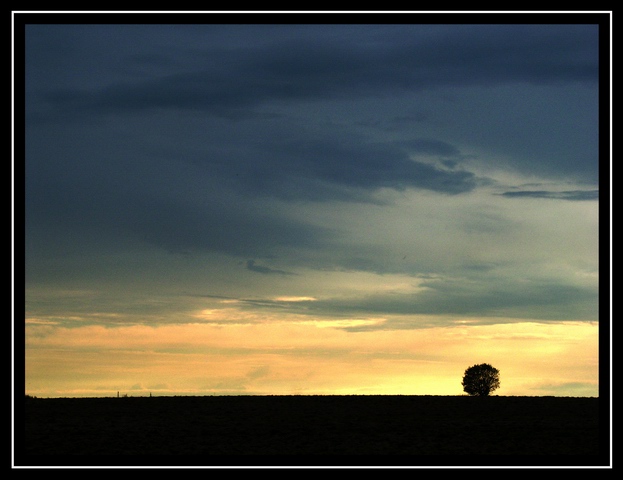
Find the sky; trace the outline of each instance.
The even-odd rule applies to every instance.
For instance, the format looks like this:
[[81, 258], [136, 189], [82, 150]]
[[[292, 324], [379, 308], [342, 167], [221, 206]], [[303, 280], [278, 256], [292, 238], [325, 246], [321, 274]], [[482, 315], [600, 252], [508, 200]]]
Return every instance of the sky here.
[[26, 24], [24, 49], [25, 127], [24, 173], [25, 177], [25, 393], [39, 397], [181, 395], [463, 395], [461, 379], [468, 366], [488, 362], [500, 371], [499, 395], [599, 396], [600, 250], [599, 180], [610, 160], [599, 151], [599, 26], [595, 22], [494, 24], [428, 22], [426, 15], [404, 16], [404, 23], [265, 22], [266, 16], [225, 17], [213, 12], [187, 25], [167, 15], [155, 22], [61, 22], [51, 15], [49, 22]]

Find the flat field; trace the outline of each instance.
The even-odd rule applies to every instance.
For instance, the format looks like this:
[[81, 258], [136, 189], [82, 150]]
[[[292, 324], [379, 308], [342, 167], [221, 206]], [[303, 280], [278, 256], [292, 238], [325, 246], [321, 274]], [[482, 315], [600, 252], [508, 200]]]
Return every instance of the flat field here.
[[[510, 457], [519, 465], [518, 456], [542, 464], [576, 465], [588, 458], [594, 461], [604, 453], [603, 434], [600, 430], [599, 399], [569, 397], [365, 396], [175, 396], [171, 397], [73, 398], [48, 399], [27, 397], [24, 406], [24, 437], [16, 437], [15, 464], [44, 464], [53, 458], [55, 463], [105, 465], [122, 457], [124, 466], [132, 464], [140, 458], [149, 465], [179, 464], [181, 458], [193, 458], [202, 465], [280, 464], [280, 459], [289, 465], [302, 457], [311, 466], [316, 460], [333, 465], [348, 460], [348, 465], [395, 465], [498, 464], [494, 458]], [[15, 420], [16, 433], [21, 425]]]

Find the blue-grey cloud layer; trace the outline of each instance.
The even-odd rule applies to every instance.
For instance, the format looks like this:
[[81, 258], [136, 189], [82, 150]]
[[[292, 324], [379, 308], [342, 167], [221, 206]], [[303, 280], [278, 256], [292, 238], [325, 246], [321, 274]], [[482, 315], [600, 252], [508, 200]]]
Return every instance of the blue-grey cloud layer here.
[[[534, 83], [588, 82], [593, 84], [598, 81], [597, 32], [595, 26], [494, 26], [476, 25], [442, 26], [402, 26], [320, 27], [304, 26], [294, 27], [235, 27], [248, 42], [245, 46], [212, 46], [207, 43], [220, 28], [206, 26], [204, 32], [194, 32], [196, 45], [171, 52], [165, 51], [148, 55], [135, 55], [122, 58], [128, 71], [139, 71], [145, 62], [161, 66], [165, 73], [114, 81], [100, 88], [68, 89], [56, 88], [42, 95], [51, 105], [75, 112], [99, 113], [165, 108], [200, 110], [216, 114], [236, 111], [274, 100], [302, 100], [370, 95], [387, 95], [391, 93], [449, 86], [490, 85], [521, 82]], [[91, 36], [104, 35], [101, 47], [107, 42], [115, 43], [114, 35], [121, 41], [136, 32], [143, 36], [165, 34], [184, 35], [183, 31], [169, 27], [128, 26], [84, 28], [80, 27], [61, 27], [60, 35]], [[179, 73], [171, 73], [170, 67], [180, 62]], [[60, 27], [50, 27], [52, 36]], [[63, 50], [50, 52], [58, 56]], [[182, 60], [175, 61], [173, 54]]]
[[[376, 248], [335, 222], [323, 221], [335, 204], [368, 204], [380, 208], [388, 201], [383, 192], [423, 191], [444, 199], [479, 193], [483, 187], [500, 184], [494, 201], [549, 200], [598, 200], [597, 102], [599, 74], [597, 25], [49, 25], [26, 26], [26, 190], [27, 280], [33, 282], [111, 275], [104, 258], [142, 246], [162, 252], [189, 255], [224, 255], [234, 258], [241, 274], [263, 279], [305, 279], [296, 268], [339, 269], [388, 273], [399, 271], [372, 254]], [[551, 299], [552, 307], [562, 299], [594, 294], [570, 283], [518, 291], [520, 285], [508, 280], [495, 291], [481, 287], [462, 294], [459, 284], [436, 284], [428, 294], [413, 299], [360, 298], [352, 311], [430, 313], [510, 312]], [[509, 168], [573, 186], [563, 190], [528, 189], [491, 178], [496, 168]], [[350, 311], [345, 304], [327, 301], [310, 304], [311, 310]], [[294, 212], [308, 205], [309, 217]], [[419, 276], [421, 270], [400, 272]], [[370, 224], [371, 232], [384, 227]]]

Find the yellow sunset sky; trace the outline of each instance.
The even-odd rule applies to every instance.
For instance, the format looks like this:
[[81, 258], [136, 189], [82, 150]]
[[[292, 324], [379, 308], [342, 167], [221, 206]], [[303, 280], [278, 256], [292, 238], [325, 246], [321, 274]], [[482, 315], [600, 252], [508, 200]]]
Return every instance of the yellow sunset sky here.
[[154, 327], [143, 325], [108, 327], [98, 325], [62, 327], [40, 323], [34, 318], [27, 324], [26, 389], [28, 394], [41, 397], [74, 396], [114, 396], [118, 392], [132, 396], [161, 395], [457, 395], [463, 394], [460, 383], [465, 369], [475, 363], [489, 363], [500, 370], [501, 387], [494, 393], [498, 395], [528, 395], [599, 396], [598, 325], [590, 323], [565, 322], [554, 324], [531, 322], [472, 326], [469, 319], [462, 319], [463, 325], [412, 330], [379, 330], [351, 332], [339, 327], [373, 324], [379, 319], [339, 320], [271, 316], [258, 323], [239, 323], [235, 311], [198, 312], [197, 316], [217, 314], [224, 322], [218, 325], [197, 323]]

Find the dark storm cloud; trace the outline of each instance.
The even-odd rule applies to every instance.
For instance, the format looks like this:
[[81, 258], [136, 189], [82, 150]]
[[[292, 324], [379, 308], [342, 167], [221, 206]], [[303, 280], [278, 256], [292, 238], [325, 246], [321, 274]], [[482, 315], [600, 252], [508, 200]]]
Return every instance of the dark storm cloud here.
[[420, 154], [435, 155], [445, 157], [451, 157], [460, 155], [460, 151], [454, 146], [443, 141], [431, 139], [424, 139], [420, 138], [405, 142], [403, 144], [416, 154]]
[[127, 224], [132, 233], [148, 243], [164, 248], [172, 252], [214, 251], [236, 255], [265, 255], [282, 246], [295, 246], [304, 248], [318, 243], [328, 232], [301, 222], [257, 211], [232, 208], [220, 209], [206, 207], [198, 209], [196, 206], [155, 201], [151, 203], [145, 203], [137, 208], [132, 219]]
[[[310, 136], [309, 126], [294, 129], [282, 107], [320, 102], [356, 101], [374, 99], [399, 99], [404, 95], [448, 88], [535, 85], [595, 86], [598, 79], [598, 28], [594, 25], [324, 25], [30, 25], [27, 30], [27, 119], [30, 125], [57, 123], [99, 125], [106, 119], [122, 124], [140, 115], [179, 119], [181, 113], [228, 122], [233, 131], [244, 121], [262, 122], [282, 118], [282, 123], [273, 122], [266, 139], [256, 142], [260, 149], [243, 157], [231, 158], [237, 148], [231, 149], [227, 163], [248, 174], [240, 183], [254, 192], [261, 190], [286, 198], [333, 198], [354, 199], [363, 193], [345, 188], [416, 187], [451, 193], [463, 193], [474, 188], [474, 178], [467, 172], [450, 172], [407, 160], [406, 155], [436, 155], [451, 170], [462, 155], [452, 141], [435, 137], [390, 145], [371, 144], [370, 139], [353, 138], [352, 132], [336, 126], [323, 138]], [[490, 145], [503, 144], [502, 151], [536, 156], [543, 147], [551, 149], [549, 162], [525, 160], [524, 169], [543, 168], [567, 172], [572, 169], [594, 181], [596, 159], [587, 162], [573, 157], [558, 159], [550, 135], [565, 137], [566, 130], [549, 127], [560, 122], [557, 117], [534, 119], [534, 111], [522, 112], [504, 100], [492, 110], [477, 107], [481, 118], [501, 116], [485, 134], [477, 130], [465, 134], [472, 141], [479, 136]], [[413, 122], [420, 126], [438, 122], [430, 105], [419, 111], [376, 112], [377, 117], [351, 118], [352, 125], [398, 127], [418, 138]], [[332, 158], [321, 156], [314, 139], [338, 146]], [[236, 140], [227, 136], [204, 140], [214, 148], [229, 148], [228, 141]], [[536, 131], [525, 139], [517, 134], [515, 118]], [[587, 92], [575, 96], [565, 110], [581, 109]], [[385, 161], [389, 167], [378, 177], [378, 166]], [[297, 149], [310, 145], [318, 156]], [[150, 133], [146, 127], [139, 133], [147, 138]], [[290, 138], [289, 146], [277, 140], [283, 138]], [[264, 165], [248, 171], [251, 163]], [[294, 157], [284, 157], [289, 147]], [[338, 151], [345, 156], [336, 161]], [[311, 125], [320, 119], [310, 118]], [[257, 176], [250, 182], [249, 173]]]
[[[452, 194], [462, 193], [472, 190], [476, 185], [475, 175], [471, 172], [442, 170], [432, 165], [412, 160], [409, 156], [409, 150], [389, 143], [374, 143], [356, 138], [349, 138], [348, 134], [338, 135], [327, 134], [320, 136], [302, 136], [281, 140], [273, 139], [262, 144], [256, 143], [253, 157], [237, 164], [232, 158], [232, 168], [242, 167], [243, 172], [251, 170], [254, 174], [240, 177], [240, 181], [248, 188], [285, 197], [296, 196], [312, 199], [333, 198], [357, 198], [357, 193], [347, 189], [369, 189], [390, 188], [394, 189], [419, 188]], [[450, 146], [442, 143], [444, 153], [456, 153]], [[438, 151], [439, 145], [432, 143]]]
[[[228, 47], [211, 44], [202, 51], [196, 47], [176, 50], [180, 72], [129, 78], [110, 78], [108, 85], [69, 89], [36, 87], [53, 111], [83, 113], [117, 113], [158, 109], [198, 110], [219, 115], [237, 114], [270, 101], [283, 101], [373, 96], [454, 85], [491, 85], [509, 83], [596, 82], [598, 73], [597, 54], [597, 28], [589, 25], [555, 26], [506, 25], [502, 26], [470, 25], [448, 26], [360, 26], [341, 32], [342, 26], [298, 26], [302, 39], [293, 39], [286, 35], [281, 39], [265, 40], [280, 29], [237, 26], [241, 36], [247, 39], [246, 47]], [[100, 40], [112, 48], [124, 40], [108, 36]], [[131, 64], [144, 63], [145, 53], [141, 59], [135, 55], [124, 57]], [[57, 56], [66, 54], [63, 49], [52, 52]], [[147, 34], [150, 27], [144, 26], [138, 31]], [[134, 41], [142, 38], [134, 33]]]
[[[300, 220], [285, 217], [260, 202], [231, 192], [217, 165], [194, 164], [164, 155], [152, 155], [159, 147], [151, 141], [133, 135], [126, 137], [121, 129], [91, 131], [89, 127], [75, 127], [67, 131], [58, 127], [34, 135], [30, 143], [26, 165], [27, 181], [26, 194], [26, 224], [29, 231], [29, 245], [38, 247], [34, 251], [78, 252], [87, 243], [101, 247], [139, 241], [173, 252], [214, 251], [247, 257], [262, 257], [283, 246], [311, 246], [327, 237], [329, 232]], [[183, 156], [183, 148], [176, 153]]]
[[[349, 232], [340, 232], [341, 237], [287, 211], [289, 201], [379, 201], [375, 195], [380, 189], [422, 189], [450, 195], [468, 193], [484, 183], [461, 161], [468, 156], [456, 136], [446, 135], [446, 129], [483, 123], [480, 136], [465, 134], [486, 152], [493, 138], [501, 144], [515, 141], [523, 149], [515, 124], [498, 121], [518, 116], [507, 107], [517, 85], [595, 85], [597, 78], [597, 27], [586, 25], [29, 25], [26, 32], [26, 197], [29, 261], [41, 252], [79, 252], [85, 242], [100, 247], [140, 241], [170, 252], [214, 251], [248, 259], [274, 257], [280, 247], [329, 248], [334, 256]], [[467, 86], [500, 87], [514, 87], [486, 100], [483, 114], [481, 91], [463, 97], [455, 90]], [[383, 271], [375, 257], [355, 252], [345, 260], [362, 269]], [[553, 108], [541, 96], [535, 101], [549, 111]], [[412, 95], [426, 91], [437, 91], [435, 98]], [[467, 99], [458, 112], [453, 96]], [[587, 194], [566, 192], [566, 199], [578, 199]], [[569, 163], [559, 162], [560, 171], [567, 173]], [[542, 121], [557, 126], [555, 115]], [[251, 271], [268, 267], [250, 263]], [[567, 130], [561, 127], [559, 137], [567, 139]], [[588, 160], [578, 168], [594, 169]], [[531, 109], [520, 112], [531, 120]], [[503, 125], [489, 132], [489, 124]]]
[[[368, 99], [389, 99], [409, 93], [463, 87], [491, 87], [523, 85], [596, 85], [598, 77], [598, 26], [592, 25], [164, 25], [32, 25], [27, 28], [26, 109], [29, 125], [65, 122], [96, 124], [103, 118], [121, 122], [126, 118], [144, 114], [179, 118], [180, 112], [232, 122], [266, 119], [284, 117], [281, 107], [309, 102], [358, 101]], [[564, 138], [564, 132], [540, 127], [559, 123], [557, 118], [534, 119], [534, 111], [505, 113], [498, 105], [486, 115], [501, 120], [487, 133], [487, 143], [501, 142], [536, 159], [528, 168], [544, 163], [538, 157], [540, 148], [548, 148], [553, 133]], [[404, 182], [413, 186], [452, 192], [468, 191], [470, 179], [462, 186], [462, 173], [441, 173], [417, 164], [407, 168]], [[430, 107], [423, 112], [378, 113], [377, 117], [351, 118], [352, 123], [407, 129], [435, 120]], [[327, 178], [349, 180], [334, 170], [319, 172], [320, 185], [313, 176], [302, 175], [287, 195], [300, 191], [304, 198], [314, 190], [319, 198], [345, 195], [345, 191], [323, 183]], [[408, 153], [457, 156], [456, 147], [445, 138], [413, 142]], [[562, 172], [571, 168], [595, 178], [592, 163], [570, 157], [560, 161], [552, 157], [551, 165]], [[311, 141], [303, 130], [293, 131], [275, 122], [270, 139], [294, 135], [294, 141]], [[523, 139], [516, 131], [530, 126], [517, 124], [528, 119], [537, 132], [547, 132], [546, 137]], [[404, 160], [396, 160], [397, 145], [385, 155], [392, 171], [405, 171]], [[259, 153], [260, 159], [248, 158], [249, 162], [263, 161], [268, 171], [271, 162]], [[335, 128], [333, 142], [349, 133]], [[456, 158], [443, 160], [446, 166], [453, 166]], [[423, 179], [413, 184], [408, 183], [416, 174]], [[386, 177], [379, 186], [394, 186]], [[470, 140], [481, 133], [470, 132]], [[354, 139], [346, 139], [345, 150]], [[371, 142], [362, 141], [362, 150]]]
[[[156, 194], [149, 196], [144, 192], [122, 195], [88, 189], [55, 188], [39, 201], [30, 201], [28, 225], [32, 227], [33, 240], [40, 244], [42, 248], [49, 249], [57, 245], [60, 251], [76, 251], [82, 242], [90, 242], [101, 247], [116, 242], [115, 238], [124, 238], [129, 241], [140, 241], [166, 250], [173, 253], [189, 253], [199, 251], [211, 251], [244, 256], [253, 255], [264, 256], [283, 246], [303, 247], [317, 244], [327, 237], [328, 231], [305, 223], [264, 212], [251, 206], [197, 204], [173, 199], [159, 198]], [[45, 239], [37, 240], [35, 233], [41, 233]], [[72, 241], [61, 240], [69, 235]]]
[[[35, 251], [51, 250], [59, 252], [79, 251], [87, 241], [102, 248], [122, 241], [141, 242], [172, 252], [214, 251], [244, 257], [266, 257], [282, 247], [318, 247], [331, 245], [335, 232], [309, 224], [305, 220], [285, 216], [265, 202], [272, 198], [291, 200], [342, 200], [371, 201], [370, 192], [383, 187], [398, 189], [414, 187], [452, 194], [467, 192], [475, 187], [475, 175], [464, 171], [447, 171], [408, 159], [407, 150], [391, 144], [362, 142], [351, 135], [306, 135], [298, 129], [274, 126], [274, 139], [262, 131], [238, 129], [232, 134], [227, 127], [197, 126], [191, 121], [177, 130], [153, 120], [129, 120], [102, 130], [84, 124], [67, 129], [57, 125], [29, 135], [27, 170], [27, 224]], [[197, 129], [200, 143], [194, 139], [192, 129]], [[177, 140], [175, 146], [170, 145], [167, 135]], [[444, 152], [452, 149], [444, 145]]]

